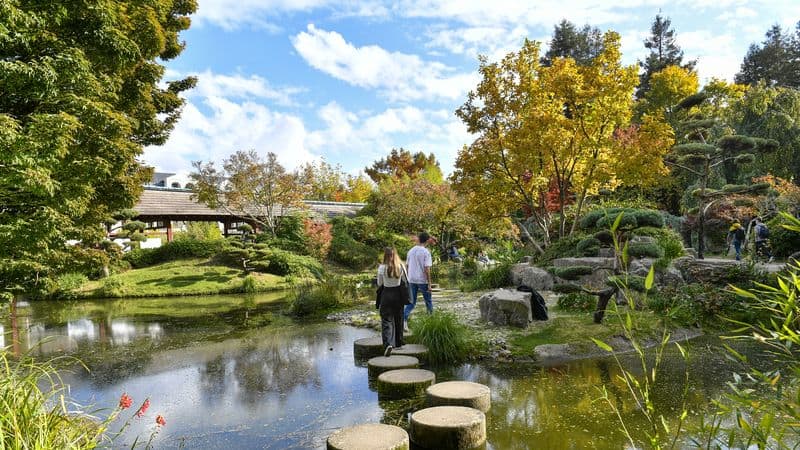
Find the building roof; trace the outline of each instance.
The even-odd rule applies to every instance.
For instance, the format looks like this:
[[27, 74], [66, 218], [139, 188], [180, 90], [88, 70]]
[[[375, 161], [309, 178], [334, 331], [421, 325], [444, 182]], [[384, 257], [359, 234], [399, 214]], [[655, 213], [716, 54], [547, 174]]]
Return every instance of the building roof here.
[[[139, 213], [138, 218], [142, 220], [167, 220], [210, 221], [215, 220], [220, 221], [238, 217], [220, 209], [212, 209], [193, 200], [191, 191], [184, 189], [156, 188], [148, 186], [143, 191], [134, 209]], [[327, 202], [317, 201], [305, 201], [309, 212], [312, 216], [320, 218], [329, 218], [337, 216], [353, 216], [365, 205], [360, 203]]]

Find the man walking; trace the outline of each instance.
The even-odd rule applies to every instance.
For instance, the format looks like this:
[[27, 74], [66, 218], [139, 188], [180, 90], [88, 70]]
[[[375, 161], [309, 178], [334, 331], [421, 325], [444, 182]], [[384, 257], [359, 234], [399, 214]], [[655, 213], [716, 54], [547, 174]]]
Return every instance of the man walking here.
[[433, 310], [431, 287], [431, 280], [430, 269], [432, 265], [432, 257], [430, 251], [426, 248], [431, 237], [427, 233], [423, 232], [418, 235], [418, 243], [408, 252], [406, 260], [408, 269], [408, 277], [410, 293], [410, 303], [404, 308], [404, 319], [407, 325], [408, 317], [416, 304], [418, 294], [421, 290], [426, 305], [427, 310], [430, 314]]
[[769, 227], [763, 222], [759, 216], [754, 219], [755, 223], [755, 228], [754, 232], [755, 236], [755, 246], [756, 254], [768, 259], [768, 262], [772, 262], [774, 258], [771, 253], [768, 243], [769, 235]]

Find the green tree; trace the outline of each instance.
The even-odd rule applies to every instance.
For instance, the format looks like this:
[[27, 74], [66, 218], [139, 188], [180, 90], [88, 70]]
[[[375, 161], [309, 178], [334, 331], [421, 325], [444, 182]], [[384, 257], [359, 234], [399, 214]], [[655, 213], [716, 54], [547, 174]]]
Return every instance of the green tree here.
[[555, 26], [547, 51], [541, 60], [542, 65], [550, 66], [556, 58], [572, 58], [578, 65], [587, 65], [603, 51], [603, 36], [599, 29], [586, 24], [581, 29], [571, 22], [563, 19], [560, 23]]
[[309, 200], [328, 201], [341, 201], [347, 188], [346, 183], [346, 178], [342, 171], [341, 166], [333, 166], [324, 160], [312, 162], [302, 165], [299, 171], [309, 185]]
[[637, 98], [643, 98], [650, 89], [650, 81], [652, 76], [670, 66], [678, 66], [692, 73], [696, 64], [695, 60], [684, 63], [683, 58], [684, 54], [676, 42], [675, 30], [671, 28], [671, 20], [658, 14], [651, 25], [651, 35], [644, 41], [644, 45], [650, 52], [643, 62], [638, 62], [643, 70], [640, 76], [640, 83], [636, 93]]
[[100, 241], [106, 233], [102, 224], [117, 210], [132, 207], [150, 171], [137, 160], [146, 145], [162, 145], [177, 120], [183, 101], [178, 94], [194, 85], [192, 77], [162, 84], [164, 69], [160, 62], [176, 58], [184, 48], [178, 34], [190, 26], [189, 15], [196, 10], [195, 0], [157, 0], [123, 3], [104, 0], [73, 2], [4, 0], [0, 2], [0, 291], [28, 291], [38, 286], [41, 279], [72, 263], [72, 255], [88, 253], [64, 244], [71, 238], [82, 242], [85, 247]]
[[696, 73], [678, 66], [671, 65], [652, 75], [649, 81], [649, 88], [637, 105], [637, 109], [640, 115], [645, 114], [659, 114], [669, 119], [673, 109], [682, 99], [697, 92], [699, 88], [699, 81]]
[[744, 58], [739, 72], [735, 77], [736, 83], [754, 85], [763, 80], [769, 86], [800, 87], [800, 22], [798, 22], [794, 35], [785, 31], [778, 25], [773, 25], [766, 33], [766, 38], [760, 45], [752, 44]]
[[[715, 129], [720, 125], [715, 118], [704, 118], [698, 115], [698, 107], [708, 99], [704, 92], [685, 98], [677, 107], [686, 114], [679, 127], [680, 135], [687, 137], [684, 142], [674, 146], [666, 159], [667, 164], [695, 179], [697, 187], [690, 193], [696, 200], [696, 207], [694, 212], [698, 237], [698, 258], [703, 259], [705, 250], [705, 223], [710, 210], [714, 205], [735, 196], [757, 195], [769, 190], [769, 184], [761, 183], [746, 185], [734, 184], [738, 167], [752, 164], [756, 159], [755, 154], [765, 154], [776, 150], [778, 146], [777, 141], [734, 134], [715, 136]], [[722, 181], [715, 183], [720, 177]], [[713, 186], [720, 183], [724, 185]]]
[[377, 161], [365, 169], [366, 173], [377, 185], [389, 179], [400, 179], [405, 177], [412, 178], [424, 178], [434, 183], [441, 183], [444, 179], [438, 162], [433, 154], [426, 155], [422, 152], [418, 152], [413, 154], [407, 150], [402, 148], [398, 149], [392, 149], [388, 156]]
[[265, 228], [275, 237], [283, 218], [295, 210], [305, 208], [303, 201], [308, 195], [309, 188], [300, 174], [288, 172], [277, 160], [277, 156], [270, 152], [263, 159], [254, 150], [237, 152], [224, 160], [221, 172], [212, 162], [196, 161], [192, 163], [195, 171], [189, 175], [195, 185], [193, 199], [213, 209], [221, 209], [232, 215], [244, 218]]

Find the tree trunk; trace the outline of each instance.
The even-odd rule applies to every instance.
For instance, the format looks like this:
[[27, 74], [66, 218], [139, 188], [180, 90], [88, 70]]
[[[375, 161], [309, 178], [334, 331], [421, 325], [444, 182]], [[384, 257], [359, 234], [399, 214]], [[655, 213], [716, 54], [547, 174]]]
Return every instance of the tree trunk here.
[[528, 240], [535, 248], [540, 254], [544, 253], [543, 249], [533, 237], [522, 222], [517, 221], [517, 225], [519, 229], [520, 229], [522, 233], [524, 238]]
[[701, 203], [698, 213], [698, 240], [697, 259], [704, 259], [705, 235], [705, 204]]

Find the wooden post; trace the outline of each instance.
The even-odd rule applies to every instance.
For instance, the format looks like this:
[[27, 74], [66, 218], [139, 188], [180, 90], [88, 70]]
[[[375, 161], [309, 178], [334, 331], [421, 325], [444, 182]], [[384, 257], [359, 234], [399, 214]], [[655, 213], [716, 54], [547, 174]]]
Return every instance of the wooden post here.
[[223, 224], [223, 235], [224, 237], [228, 237], [229, 233], [229, 223], [228, 221], [224, 221]]
[[172, 222], [171, 220], [166, 220], [166, 222], [167, 238], [168, 242], [172, 242], [174, 237], [173, 233]]

